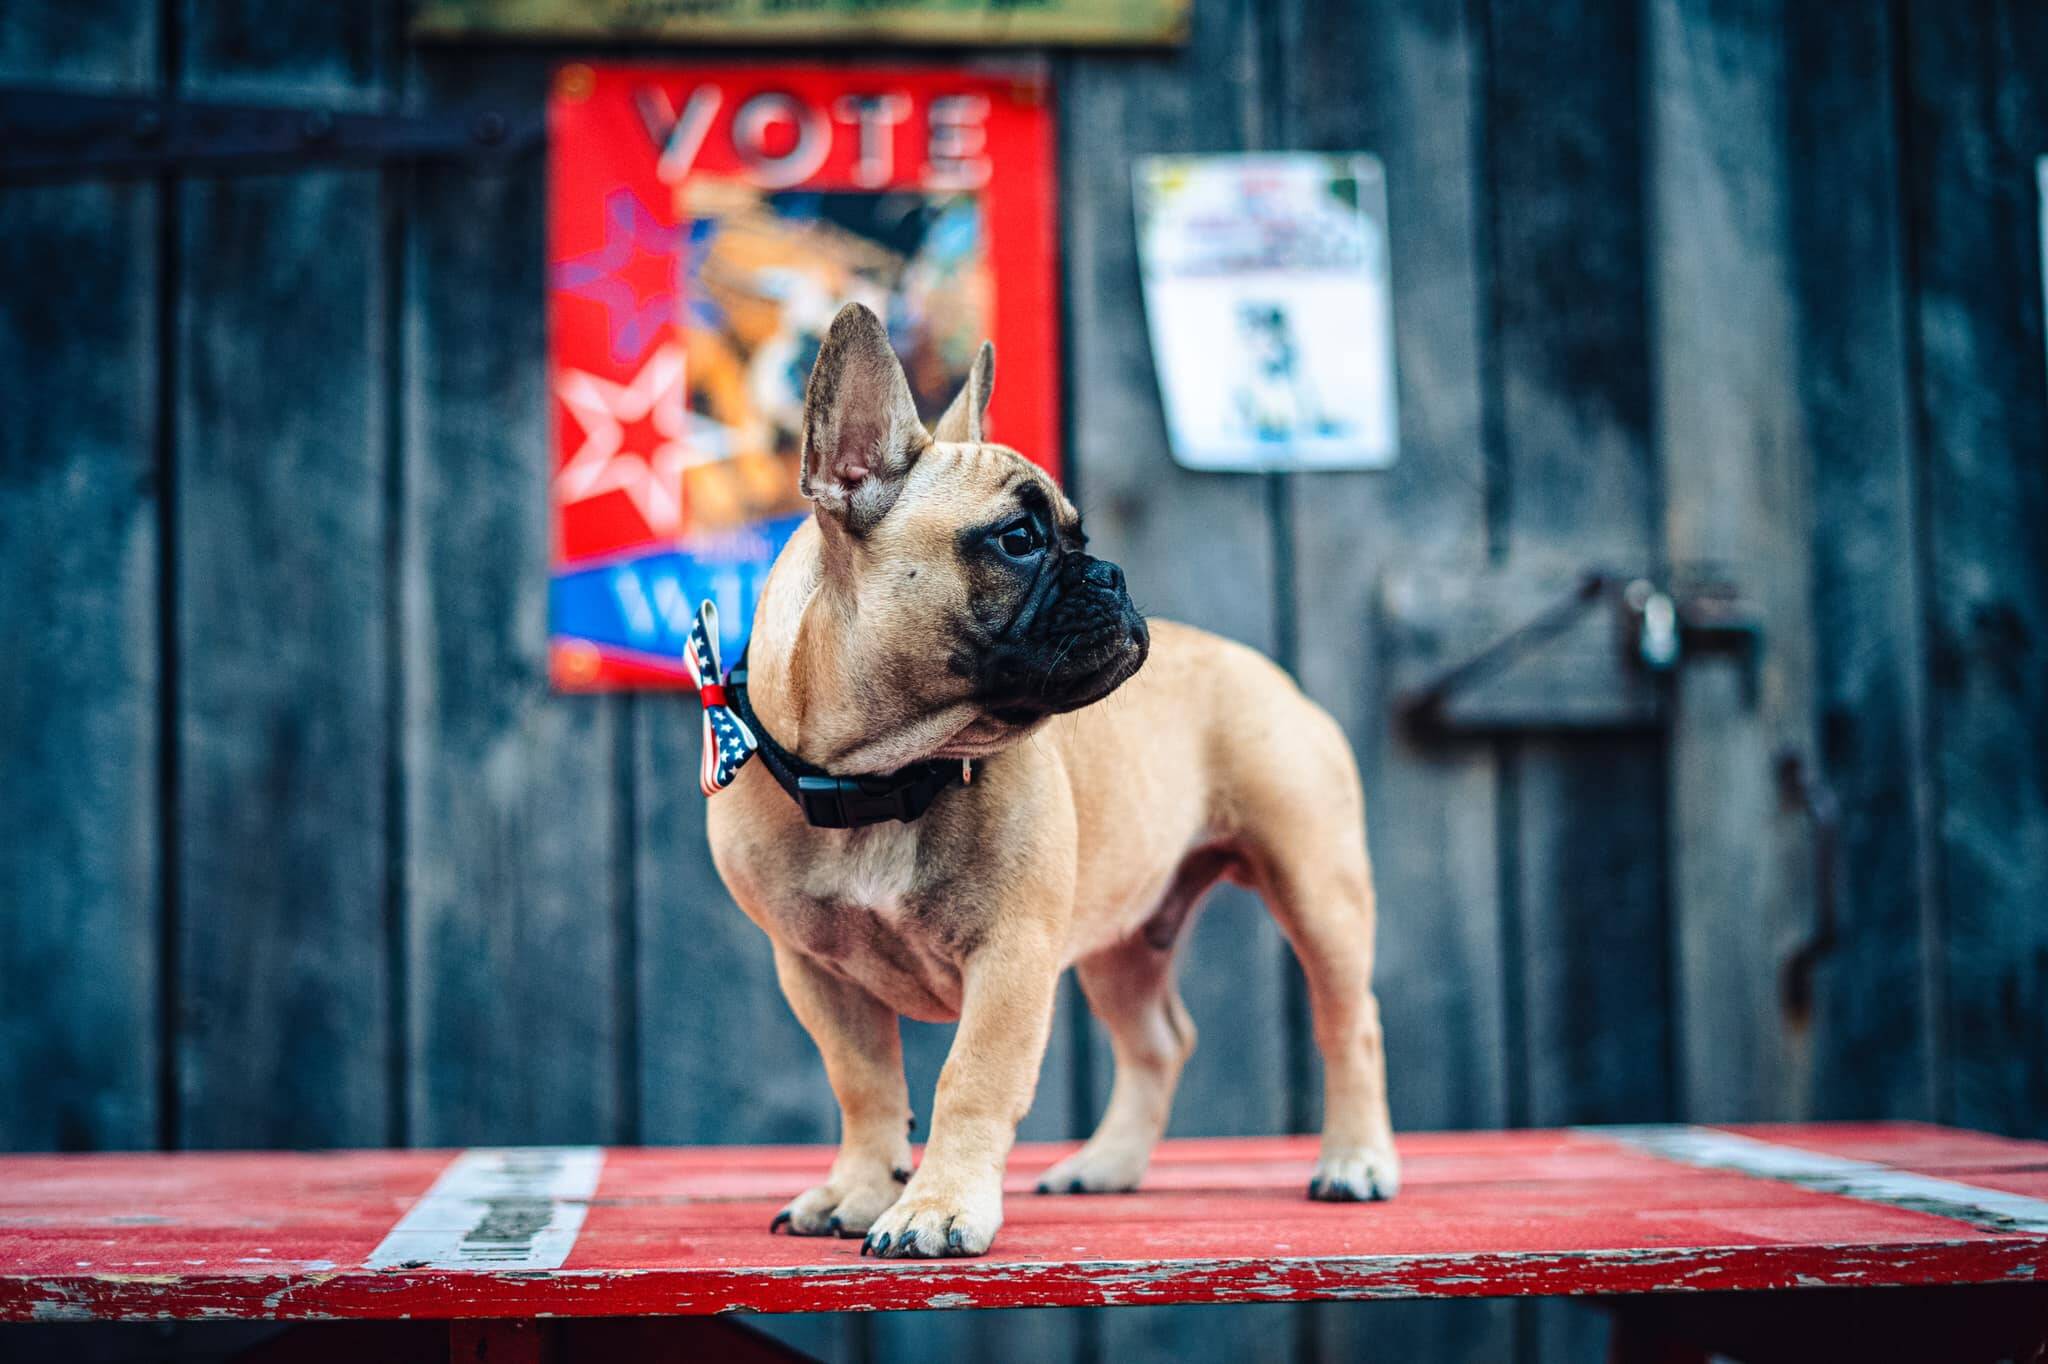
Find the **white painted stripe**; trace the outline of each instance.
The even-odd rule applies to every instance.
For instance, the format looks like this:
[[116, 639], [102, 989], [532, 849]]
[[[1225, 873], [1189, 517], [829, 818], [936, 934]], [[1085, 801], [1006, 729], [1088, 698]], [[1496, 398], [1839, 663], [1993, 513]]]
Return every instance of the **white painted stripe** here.
[[547, 1148], [474, 1148], [461, 1153], [392, 1229], [366, 1262], [366, 1268], [559, 1269], [570, 1254], [597, 1186], [604, 1152], [596, 1147]]
[[1608, 1138], [1660, 1157], [1701, 1168], [1728, 1170], [1789, 1183], [1820, 1192], [1951, 1218], [1988, 1230], [2048, 1235], [2048, 1201], [1902, 1170], [1882, 1164], [1803, 1150], [1711, 1128], [1672, 1125], [1592, 1127], [1579, 1130]]

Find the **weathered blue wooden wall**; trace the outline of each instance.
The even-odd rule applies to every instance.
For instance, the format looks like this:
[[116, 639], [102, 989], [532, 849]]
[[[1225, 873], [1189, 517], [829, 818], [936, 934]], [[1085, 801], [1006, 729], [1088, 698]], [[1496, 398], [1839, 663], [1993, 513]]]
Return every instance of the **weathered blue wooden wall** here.
[[[2048, 13], [2022, 0], [1817, 6], [1770, 0], [1199, 0], [1184, 51], [1050, 55], [1058, 93], [1070, 472], [1095, 534], [1148, 606], [1272, 651], [1347, 725], [1368, 775], [1396, 1121], [1407, 1128], [1673, 1118], [1918, 1116], [2048, 1135], [2048, 407], [2035, 158], [2048, 150]], [[536, 156], [494, 169], [429, 166], [0, 188], [0, 1148], [38, 1149], [568, 1141], [827, 1141], [835, 1121], [815, 1057], [776, 993], [764, 940], [728, 905], [703, 851], [693, 709], [670, 697], [556, 697], [544, 680], [542, 169]], [[1404, 454], [1390, 473], [1257, 478], [1192, 475], [1169, 462], [1139, 305], [1128, 184], [1135, 154], [1291, 147], [1373, 150], [1389, 172]], [[1766, 612], [1762, 669], [1707, 661], [1675, 684], [1670, 731], [1423, 744], [1388, 722], [1395, 633], [1378, 627], [1388, 578], [1537, 580], [1588, 565], [1726, 569]], [[241, 0], [17, 0], [0, 12], [0, 82], [367, 110], [541, 100], [558, 49], [413, 46], [400, 0], [262, 6]], [[1575, 1308], [1411, 1305], [895, 1317], [791, 1324], [791, 1339], [836, 1358], [950, 1347], [988, 1358], [1580, 1358], [1598, 1350], [1598, 1319]], [[1183, 1135], [1312, 1126], [1318, 1101], [1298, 982], [1271, 923], [1231, 891], [1200, 920], [1185, 989], [1203, 1036], [1174, 1120]], [[1810, 830], [1772, 777], [1781, 750], [1803, 754], [1844, 805], [1840, 945], [1820, 963], [1811, 1018], [1786, 1015], [1777, 972], [1814, 915]], [[1105, 1044], [1069, 997], [1026, 1135], [1079, 1137], [1107, 1091]], [[930, 1092], [948, 1032], [910, 1026], [914, 1094]]]

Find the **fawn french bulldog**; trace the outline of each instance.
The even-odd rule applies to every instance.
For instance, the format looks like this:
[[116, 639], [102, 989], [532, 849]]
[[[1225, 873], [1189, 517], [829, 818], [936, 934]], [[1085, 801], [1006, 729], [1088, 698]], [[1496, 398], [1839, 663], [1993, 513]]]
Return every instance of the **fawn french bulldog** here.
[[[826, 1181], [794, 1198], [773, 1223], [797, 1235], [865, 1236], [864, 1253], [929, 1257], [986, 1253], [1002, 1222], [1004, 1166], [1036, 1084], [1060, 975], [1070, 964], [1113, 1042], [1116, 1074], [1106, 1114], [1088, 1143], [1045, 1175], [1042, 1193], [1108, 1192], [1135, 1188], [1161, 1135], [1196, 1032], [1173, 984], [1175, 955], [1191, 910], [1220, 878], [1257, 890], [1304, 967], [1325, 1074], [1325, 1123], [1309, 1198], [1336, 1201], [1389, 1199], [1399, 1187], [1372, 974], [1374, 902], [1358, 770], [1340, 727], [1263, 656], [1199, 630], [1140, 617], [1117, 566], [1088, 554], [1079, 514], [1049, 477], [1015, 451], [983, 438], [994, 353], [984, 344], [962, 392], [927, 433], [881, 323], [868, 309], [850, 304], [833, 321], [807, 388], [801, 483], [816, 509], [771, 568], [741, 666], [721, 689], [761, 761], [731, 765], [707, 814], [713, 857], [737, 904], [771, 937], [781, 988], [820, 1051], [844, 1120], [840, 1146]], [[923, 1161], [912, 1173], [898, 1017], [960, 1023], [939, 1083]]]

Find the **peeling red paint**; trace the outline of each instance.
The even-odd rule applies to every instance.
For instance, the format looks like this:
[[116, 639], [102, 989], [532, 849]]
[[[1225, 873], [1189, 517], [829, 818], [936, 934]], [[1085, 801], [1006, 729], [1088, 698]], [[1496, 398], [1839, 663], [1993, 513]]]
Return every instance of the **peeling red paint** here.
[[[857, 1256], [857, 1242], [768, 1236], [767, 1221], [780, 1202], [823, 1172], [831, 1153], [808, 1148], [610, 1152], [575, 1248], [559, 1271], [364, 1270], [364, 1259], [449, 1160], [449, 1153], [0, 1157], [0, 1321], [585, 1316], [1625, 1293], [2038, 1281], [2048, 1277], [2048, 1235], [2014, 1234], [1723, 1171], [1678, 1166], [1583, 1133], [1423, 1134], [1404, 1139], [1407, 1191], [1391, 1205], [1311, 1205], [1299, 1193], [1315, 1155], [1312, 1139], [1174, 1143], [1162, 1150], [1146, 1192], [1126, 1197], [1039, 1198], [1022, 1191], [1066, 1147], [1019, 1148], [998, 1252], [984, 1259], [885, 1263]], [[1824, 1151], [1839, 1132], [1859, 1159], [1910, 1150], [1914, 1169], [2016, 1191], [2048, 1194], [2048, 1143], [1997, 1142], [1960, 1133], [1947, 1151], [1933, 1128], [1746, 1129]]]

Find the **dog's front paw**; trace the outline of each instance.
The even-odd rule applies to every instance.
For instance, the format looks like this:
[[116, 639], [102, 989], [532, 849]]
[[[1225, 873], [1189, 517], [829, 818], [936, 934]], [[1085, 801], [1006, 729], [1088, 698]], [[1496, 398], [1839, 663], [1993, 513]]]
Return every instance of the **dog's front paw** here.
[[807, 1190], [782, 1209], [771, 1223], [770, 1232], [786, 1228], [792, 1235], [852, 1237], [865, 1234], [902, 1194], [904, 1177], [890, 1171], [860, 1179], [838, 1178]]
[[1042, 1194], [1065, 1194], [1129, 1192], [1137, 1187], [1149, 1163], [1150, 1149], [1133, 1145], [1097, 1144], [1092, 1140], [1073, 1155], [1057, 1163], [1040, 1177], [1035, 1189]]
[[862, 1254], [873, 1253], [885, 1258], [929, 1258], [986, 1254], [1002, 1221], [1000, 1187], [963, 1196], [918, 1190], [913, 1183], [896, 1203], [874, 1223], [863, 1244]]
[[1308, 1195], [1311, 1200], [1339, 1202], [1382, 1201], [1392, 1199], [1399, 1191], [1401, 1179], [1399, 1158], [1391, 1146], [1325, 1151], [1319, 1159], [1308, 1187]]

